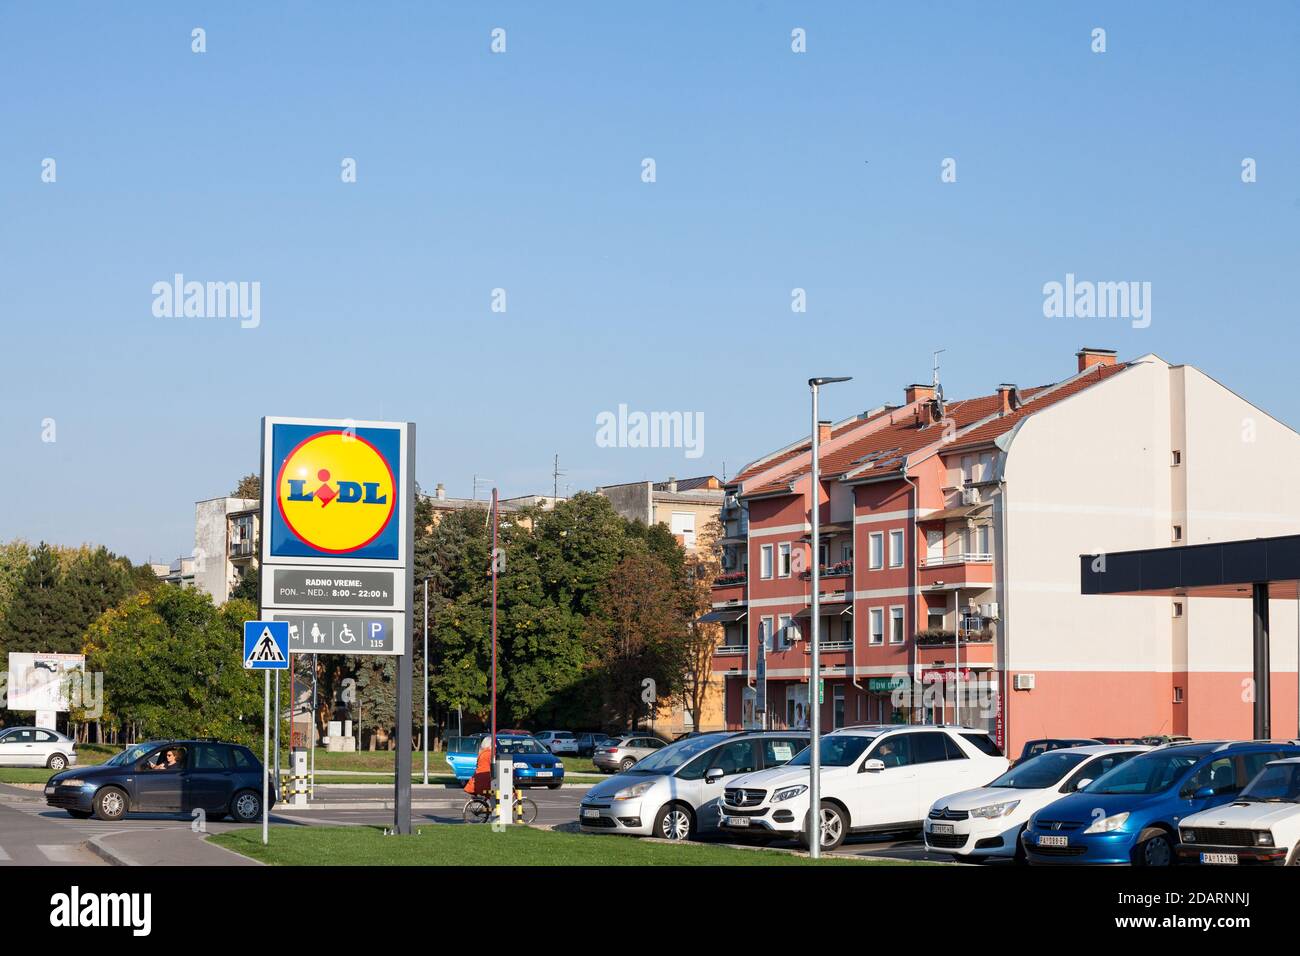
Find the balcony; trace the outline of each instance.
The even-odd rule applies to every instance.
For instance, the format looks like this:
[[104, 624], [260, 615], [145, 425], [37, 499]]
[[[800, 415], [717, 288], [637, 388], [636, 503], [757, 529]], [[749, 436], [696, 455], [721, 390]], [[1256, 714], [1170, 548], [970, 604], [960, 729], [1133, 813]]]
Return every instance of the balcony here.
[[[853, 564], [852, 560], [846, 560], [827, 565], [821, 565], [819, 568], [819, 574], [821, 578], [840, 576], [851, 576], [853, 571]], [[803, 571], [800, 576], [804, 579], [811, 579], [811, 571]]]
[[[938, 628], [928, 628], [915, 633], [914, 638], [917, 645], [923, 647], [939, 647], [953, 645], [956, 635], [953, 630]], [[993, 632], [991, 628], [984, 627], [976, 629], [969, 629], [963, 628], [960, 632], [960, 639], [962, 644], [975, 643], [990, 643], [993, 639]]]
[[232, 540], [229, 545], [229, 558], [236, 559], [252, 557], [256, 551], [255, 543], [250, 540]]
[[736, 644], [724, 644], [716, 645], [714, 652], [714, 656], [737, 655], [744, 655], [747, 651], [747, 647], [744, 643]]
[[712, 584], [713, 588], [723, 587], [740, 584], [743, 585], [747, 579], [747, 572], [743, 571], [736, 571], [734, 572], [725, 572], [716, 576]]
[[949, 555], [922, 558], [918, 563], [918, 584], [922, 587], [952, 590], [963, 588], [987, 588], [993, 584], [993, 555], [985, 552], [957, 552]]

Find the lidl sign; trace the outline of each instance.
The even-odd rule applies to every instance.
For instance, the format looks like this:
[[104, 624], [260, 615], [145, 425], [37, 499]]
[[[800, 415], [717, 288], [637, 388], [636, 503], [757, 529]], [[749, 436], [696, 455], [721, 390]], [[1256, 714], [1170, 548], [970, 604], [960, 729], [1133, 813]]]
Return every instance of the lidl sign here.
[[263, 440], [264, 506], [263, 561], [296, 560], [306, 563], [398, 566], [404, 563], [408, 469], [405, 427], [399, 423], [355, 422], [265, 418]]

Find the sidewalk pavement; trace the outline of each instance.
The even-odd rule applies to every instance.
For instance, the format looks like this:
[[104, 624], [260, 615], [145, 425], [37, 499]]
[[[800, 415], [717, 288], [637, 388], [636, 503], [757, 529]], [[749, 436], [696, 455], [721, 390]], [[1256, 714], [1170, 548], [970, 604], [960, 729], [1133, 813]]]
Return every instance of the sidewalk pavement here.
[[83, 846], [113, 866], [260, 866], [264, 864], [209, 842], [203, 834], [193, 833], [191, 839], [185, 839], [172, 828], [146, 830], [120, 831], [93, 838]]

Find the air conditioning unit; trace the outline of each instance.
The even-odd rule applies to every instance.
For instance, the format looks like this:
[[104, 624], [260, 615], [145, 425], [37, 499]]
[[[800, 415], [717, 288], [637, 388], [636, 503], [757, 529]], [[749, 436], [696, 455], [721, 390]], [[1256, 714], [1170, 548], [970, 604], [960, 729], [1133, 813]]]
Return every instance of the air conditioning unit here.
[[1035, 689], [1035, 679], [1036, 675], [1032, 673], [1016, 673], [1013, 679], [1013, 689], [1019, 691], [1029, 691]]
[[981, 500], [979, 488], [967, 486], [961, 489], [961, 503], [965, 506], [979, 504]]
[[996, 602], [984, 603], [979, 605], [979, 612], [982, 617], [989, 620], [999, 620], [999, 604]]

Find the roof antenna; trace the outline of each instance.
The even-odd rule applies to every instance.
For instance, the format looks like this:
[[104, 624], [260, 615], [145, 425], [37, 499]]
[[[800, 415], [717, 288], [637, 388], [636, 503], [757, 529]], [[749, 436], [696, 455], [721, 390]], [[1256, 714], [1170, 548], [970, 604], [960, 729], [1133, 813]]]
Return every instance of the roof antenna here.
[[552, 472], [553, 482], [553, 499], [558, 500], [558, 478], [566, 475], [567, 473], [559, 468], [558, 452], [554, 457], [553, 474]]
[[944, 399], [942, 386], [940, 382], [940, 367], [939, 356], [947, 349], [939, 349], [932, 352], [933, 367], [932, 378], [932, 385], [938, 406], [938, 419], [944, 418]]

